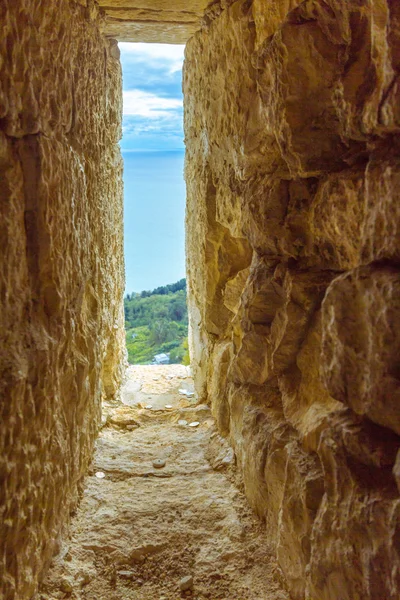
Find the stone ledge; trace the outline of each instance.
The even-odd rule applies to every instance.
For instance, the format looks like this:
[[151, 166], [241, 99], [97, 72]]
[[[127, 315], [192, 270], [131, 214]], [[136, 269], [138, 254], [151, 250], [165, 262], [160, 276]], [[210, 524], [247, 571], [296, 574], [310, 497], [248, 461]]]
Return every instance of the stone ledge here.
[[192, 0], [188, 1], [180, 0], [99, 0], [99, 4], [105, 14], [105, 35], [116, 37], [119, 41], [134, 42], [149, 42], [183, 44], [200, 28], [202, 16], [208, 4], [208, 0]]

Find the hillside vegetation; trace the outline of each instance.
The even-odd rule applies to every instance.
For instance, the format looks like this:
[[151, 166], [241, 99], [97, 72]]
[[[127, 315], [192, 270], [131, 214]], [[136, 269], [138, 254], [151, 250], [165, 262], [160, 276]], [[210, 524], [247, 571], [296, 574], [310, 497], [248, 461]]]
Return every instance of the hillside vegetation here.
[[156, 288], [155, 290], [129, 294], [124, 299], [126, 339], [128, 359], [131, 364], [150, 364], [155, 354], [169, 353], [171, 363], [189, 364], [187, 337], [188, 333], [188, 320], [186, 300], [186, 280], [183, 279], [176, 283]]

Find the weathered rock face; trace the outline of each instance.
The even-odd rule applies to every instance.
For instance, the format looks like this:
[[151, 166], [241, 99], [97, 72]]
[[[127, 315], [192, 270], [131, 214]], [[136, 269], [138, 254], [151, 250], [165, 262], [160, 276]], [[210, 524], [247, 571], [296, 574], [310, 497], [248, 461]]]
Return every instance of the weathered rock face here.
[[120, 67], [115, 43], [105, 41], [99, 31], [95, 10], [67, 0], [4, 0], [0, 6], [2, 33], [0, 40], [0, 189], [1, 201], [0, 238], [0, 482], [0, 596], [6, 600], [31, 598], [37, 578], [55, 549], [61, 526], [76, 503], [79, 483], [91, 457], [93, 441], [97, 433], [101, 395], [114, 395], [121, 376], [123, 323], [121, 307], [124, 283], [122, 248], [122, 164], [119, 150], [121, 102]]
[[400, 526], [399, 469], [400, 399], [400, 195], [400, 4], [394, 0], [285, 0], [241, 0], [214, 11], [214, 18], [188, 42], [184, 75], [188, 202], [187, 211], [187, 250], [192, 358], [199, 395], [209, 400], [221, 431], [233, 444], [242, 470], [247, 495], [254, 509], [265, 518], [293, 598], [313, 600], [393, 600], [400, 595]]

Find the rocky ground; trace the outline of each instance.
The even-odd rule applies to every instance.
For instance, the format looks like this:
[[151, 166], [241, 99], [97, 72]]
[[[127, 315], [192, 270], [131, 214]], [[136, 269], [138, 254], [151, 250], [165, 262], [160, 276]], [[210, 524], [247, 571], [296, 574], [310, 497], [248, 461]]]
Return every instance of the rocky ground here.
[[127, 381], [122, 392], [122, 402], [104, 405], [102, 428], [91, 469], [86, 479], [83, 497], [73, 521], [69, 539], [65, 540], [36, 600], [53, 600], [62, 598], [100, 600], [175, 600], [179, 598], [241, 600], [289, 600], [282, 586], [280, 572], [269, 552], [269, 546], [261, 524], [252, 515], [242, 494], [235, 484], [235, 458], [231, 449], [217, 433], [208, 406], [197, 404], [189, 369], [181, 365], [130, 367]]

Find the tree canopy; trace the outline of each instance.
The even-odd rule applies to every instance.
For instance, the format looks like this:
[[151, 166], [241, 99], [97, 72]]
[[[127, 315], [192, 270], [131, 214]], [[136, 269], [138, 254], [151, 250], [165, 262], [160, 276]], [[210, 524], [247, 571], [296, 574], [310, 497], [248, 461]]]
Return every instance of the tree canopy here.
[[189, 364], [187, 339], [188, 329], [188, 319], [186, 299], [186, 280], [183, 279], [173, 284], [159, 287], [152, 291], [129, 294], [124, 299], [126, 337], [129, 362], [133, 364], [143, 364], [150, 363], [155, 354], [168, 353], [171, 362]]

